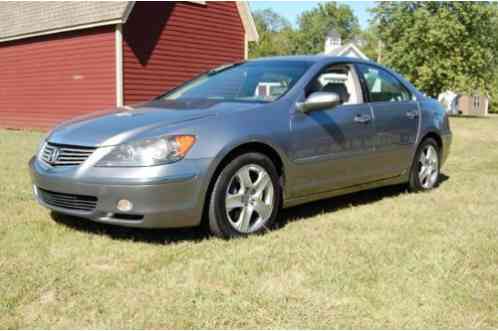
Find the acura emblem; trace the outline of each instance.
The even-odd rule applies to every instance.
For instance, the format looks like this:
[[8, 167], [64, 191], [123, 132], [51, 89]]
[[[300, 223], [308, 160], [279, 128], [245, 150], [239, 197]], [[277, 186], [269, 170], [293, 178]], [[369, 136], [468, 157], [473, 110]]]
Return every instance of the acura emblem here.
[[54, 148], [51, 154], [49, 159], [50, 163], [56, 163], [58, 159], [59, 155], [59, 153], [60, 153], [58, 148]]

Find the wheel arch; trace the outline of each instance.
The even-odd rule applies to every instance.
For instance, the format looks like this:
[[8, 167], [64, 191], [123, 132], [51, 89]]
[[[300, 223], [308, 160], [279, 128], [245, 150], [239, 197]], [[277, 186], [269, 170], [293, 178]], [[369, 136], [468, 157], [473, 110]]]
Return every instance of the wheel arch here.
[[210, 198], [216, 181], [220, 173], [229, 162], [241, 155], [252, 152], [260, 153], [269, 157], [275, 166], [278, 174], [280, 177], [280, 183], [282, 186], [282, 193], [284, 196], [286, 171], [285, 159], [275, 146], [266, 142], [259, 140], [250, 140], [230, 147], [220, 153], [216, 159], [218, 160], [213, 166], [209, 176], [209, 181], [204, 195], [203, 210], [203, 223], [206, 219]]
[[419, 145], [425, 140], [429, 138], [431, 138], [435, 140], [438, 145], [439, 151], [441, 155], [443, 151], [443, 142], [441, 137], [440, 134], [435, 131], [431, 131], [433, 130], [426, 132], [422, 137], [418, 145]]
[[416, 155], [418, 150], [421, 145], [426, 139], [431, 138], [435, 140], [438, 145], [440, 155], [443, 155], [443, 143], [441, 135], [436, 131], [438, 130], [430, 129], [429, 130], [425, 130], [420, 136], [421, 137], [413, 146], [411, 157], [411, 162], [409, 165], [408, 169], [410, 172], [414, 164]]
[[417, 165], [419, 161], [419, 155], [422, 146], [427, 139], [433, 139], [437, 145], [439, 151], [437, 152], [439, 161], [438, 164], [440, 172], [440, 164], [442, 156], [443, 146], [443, 141], [441, 135], [435, 131], [429, 130], [423, 134], [422, 137], [416, 147], [412, 162], [408, 176], [408, 187], [411, 192], [415, 192], [419, 191], [423, 189], [429, 189], [435, 187], [437, 184], [437, 179], [433, 185], [428, 188], [423, 188], [418, 177], [418, 171]]

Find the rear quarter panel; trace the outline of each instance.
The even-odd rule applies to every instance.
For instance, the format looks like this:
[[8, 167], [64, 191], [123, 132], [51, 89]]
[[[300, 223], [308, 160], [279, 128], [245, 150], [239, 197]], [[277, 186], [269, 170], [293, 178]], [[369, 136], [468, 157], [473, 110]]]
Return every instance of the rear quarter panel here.
[[419, 140], [429, 133], [435, 133], [441, 136], [451, 134], [448, 116], [444, 109], [440, 103], [434, 99], [426, 97], [419, 101], [421, 117], [421, 126]]
[[436, 134], [441, 138], [442, 144], [442, 156], [441, 163], [443, 164], [446, 160], [449, 154], [452, 140], [452, 135], [449, 122], [449, 117], [442, 105], [436, 99], [425, 97], [419, 100], [419, 104], [421, 117], [420, 130], [418, 138], [417, 145], [429, 134]]

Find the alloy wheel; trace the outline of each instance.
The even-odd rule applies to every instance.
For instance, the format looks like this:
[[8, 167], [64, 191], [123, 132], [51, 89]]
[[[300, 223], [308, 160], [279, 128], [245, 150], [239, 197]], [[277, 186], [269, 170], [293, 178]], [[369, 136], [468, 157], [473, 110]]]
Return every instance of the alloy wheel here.
[[242, 233], [249, 233], [254, 232], [264, 226], [272, 214], [274, 206], [274, 187], [270, 176], [264, 168], [255, 164], [250, 164], [242, 167], [231, 178], [228, 185], [225, 197], [225, 206], [227, 218], [232, 226], [238, 231]]
[[419, 161], [419, 169], [418, 174], [420, 185], [425, 189], [429, 189], [433, 187], [437, 182], [439, 174], [439, 160], [438, 153], [435, 147], [429, 144], [425, 146], [420, 156]]

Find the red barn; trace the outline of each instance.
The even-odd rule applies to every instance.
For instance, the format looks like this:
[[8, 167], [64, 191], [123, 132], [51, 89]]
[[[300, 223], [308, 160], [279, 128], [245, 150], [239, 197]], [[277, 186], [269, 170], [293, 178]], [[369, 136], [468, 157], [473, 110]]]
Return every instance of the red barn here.
[[15, 128], [49, 128], [61, 121], [84, 113], [147, 100], [210, 68], [225, 63], [242, 60], [247, 57], [248, 42], [257, 40], [258, 34], [246, 2], [209, 2], [205, 1], [173, 2], [90, 2], [0, 2], [0, 127]]

